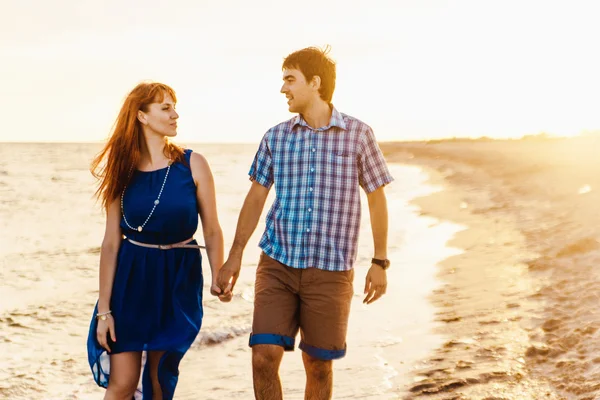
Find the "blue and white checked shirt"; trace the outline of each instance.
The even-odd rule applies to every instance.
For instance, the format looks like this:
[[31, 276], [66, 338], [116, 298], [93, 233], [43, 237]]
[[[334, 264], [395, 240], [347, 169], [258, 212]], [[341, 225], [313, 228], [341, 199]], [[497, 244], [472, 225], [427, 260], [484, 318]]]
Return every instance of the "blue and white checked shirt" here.
[[250, 179], [268, 188], [275, 184], [276, 198], [266, 217], [266, 228], [259, 245], [267, 255], [288, 266], [302, 269], [312, 267], [332, 271], [350, 270], [356, 258], [361, 212], [359, 185], [368, 193], [393, 181], [372, 130], [368, 125], [333, 108], [329, 126], [312, 129], [299, 115], [272, 128], [264, 135], [249, 172]]

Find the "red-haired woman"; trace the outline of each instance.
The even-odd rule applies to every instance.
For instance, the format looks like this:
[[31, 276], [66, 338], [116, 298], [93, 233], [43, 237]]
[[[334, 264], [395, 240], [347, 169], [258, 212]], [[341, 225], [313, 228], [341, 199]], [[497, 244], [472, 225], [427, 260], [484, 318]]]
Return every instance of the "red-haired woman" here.
[[[99, 181], [98, 196], [107, 212], [106, 229], [100, 252], [99, 295], [88, 337], [88, 358], [96, 383], [107, 389], [105, 399], [132, 399], [138, 389], [141, 368], [144, 363], [140, 390], [144, 399], [172, 399], [177, 381], [179, 363], [199, 332], [203, 318], [202, 297], [203, 279], [199, 246], [193, 237], [197, 228], [199, 214], [202, 222], [204, 240], [212, 274], [211, 294], [222, 293], [216, 284], [217, 271], [223, 263], [223, 237], [217, 214], [214, 182], [209, 165], [202, 155], [176, 146], [168, 140], [177, 134], [176, 95], [170, 87], [159, 83], [141, 83], [130, 92], [120, 111], [113, 132], [106, 145], [92, 163], [92, 172]], [[220, 295], [221, 301], [229, 301], [231, 296]]]

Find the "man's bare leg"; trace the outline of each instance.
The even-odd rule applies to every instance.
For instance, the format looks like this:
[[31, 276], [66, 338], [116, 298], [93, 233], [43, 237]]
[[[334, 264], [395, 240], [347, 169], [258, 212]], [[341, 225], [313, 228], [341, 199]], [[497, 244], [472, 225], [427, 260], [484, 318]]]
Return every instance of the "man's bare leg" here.
[[319, 360], [303, 352], [302, 355], [307, 378], [305, 393], [305, 400], [330, 400], [332, 397], [332, 383], [333, 381], [332, 360]]
[[255, 400], [283, 400], [282, 388], [279, 373], [279, 369], [283, 355], [284, 350], [281, 346], [273, 345], [266, 345], [262, 344], [252, 346], [252, 355], [253, 377]]

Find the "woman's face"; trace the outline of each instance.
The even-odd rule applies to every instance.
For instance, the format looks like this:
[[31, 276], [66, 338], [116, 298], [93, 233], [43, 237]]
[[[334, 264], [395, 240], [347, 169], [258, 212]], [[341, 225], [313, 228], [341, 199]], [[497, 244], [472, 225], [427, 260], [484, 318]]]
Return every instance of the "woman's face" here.
[[150, 104], [146, 112], [140, 111], [138, 113], [138, 118], [146, 130], [162, 136], [173, 137], [177, 135], [177, 120], [179, 116], [175, 109], [176, 105], [173, 100], [168, 94], [164, 94], [162, 102]]

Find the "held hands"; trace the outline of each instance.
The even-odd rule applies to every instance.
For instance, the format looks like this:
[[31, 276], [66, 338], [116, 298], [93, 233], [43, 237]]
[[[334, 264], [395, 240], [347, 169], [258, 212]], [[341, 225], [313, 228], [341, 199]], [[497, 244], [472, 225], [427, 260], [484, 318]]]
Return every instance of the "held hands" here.
[[210, 290], [211, 295], [216, 296], [218, 297], [221, 302], [228, 302], [232, 300], [233, 294], [232, 292], [226, 293], [224, 293], [218, 285], [216, 281], [217, 280], [213, 280]]
[[216, 282], [217, 288], [223, 293], [222, 296], [233, 296], [233, 290], [239, 276], [241, 267], [241, 256], [232, 256], [230, 255], [224, 265], [220, 268]]
[[375, 301], [379, 299], [382, 295], [386, 293], [387, 285], [387, 274], [385, 270], [376, 264], [372, 264], [367, 274], [366, 279], [364, 293], [366, 296], [363, 301], [363, 303], [370, 304]]

